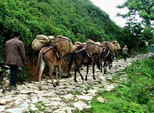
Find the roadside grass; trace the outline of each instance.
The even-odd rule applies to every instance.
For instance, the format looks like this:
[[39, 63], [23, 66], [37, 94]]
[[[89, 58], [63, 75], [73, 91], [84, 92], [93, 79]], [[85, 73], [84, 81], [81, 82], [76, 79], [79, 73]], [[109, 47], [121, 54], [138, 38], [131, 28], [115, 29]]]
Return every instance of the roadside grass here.
[[[122, 81], [124, 82], [119, 83], [118, 87], [116, 87], [116, 89], [110, 92], [106, 92], [100, 93], [95, 97], [94, 98], [92, 102], [92, 107], [91, 112], [94, 113], [153, 113], [154, 111], [154, 56], [153, 56], [149, 58], [141, 61], [136, 60], [138, 61], [133, 62], [133, 64], [125, 70], [126, 74], [127, 81]], [[98, 102], [97, 99], [98, 96], [100, 96], [105, 99], [105, 102], [103, 103]], [[119, 79], [119, 77], [115, 77], [113, 81]]]

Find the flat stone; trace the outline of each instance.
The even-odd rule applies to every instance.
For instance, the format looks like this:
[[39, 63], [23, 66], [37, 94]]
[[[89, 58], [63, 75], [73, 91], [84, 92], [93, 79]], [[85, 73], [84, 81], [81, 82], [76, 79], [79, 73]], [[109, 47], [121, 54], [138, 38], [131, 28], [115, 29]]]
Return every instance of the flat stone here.
[[11, 108], [4, 111], [6, 113], [21, 113], [25, 112], [23, 108]]
[[1, 106], [0, 104], [0, 111], [1, 113], [4, 109], [5, 111], [5, 106]]
[[112, 84], [110, 85], [106, 85], [105, 87], [105, 91], [110, 91], [114, 89], [116, 87]]
[[97, 91], [95, 90], [88, 90], [89, 94], [92, 96], [96, 96]]
[[55, 113], [72, 113], [72, 112], [74, 109], [75, 108], [66, 107], [59, 109], [58, 109], [52, 112]]
[[80, 111], [84, 110], [85, 109], [90, 109], [92, 107], [90, 106], [89, 106], [85, 103], [81, 101], [77, 101], [79, 102], [76, 102], [72, 105]]
[[101, 97], [97, 97], [97, 101], [101, 102], [102, 103], [106, 102], [105, 101], [105, 99]]
[[82, 95], [77, 95], [76, 97], [80, 100], [85, 100], [89, 101], [92, 100], [93, 97], [92, 96]]
[[39, 108], [35, 108], [37, 107], [33, 104], [30, 104], [30, 109], [33, 111], [37, 111], [38, 109]]
[[74, 99], [74, 95], [70, 94], [65, 95], [62, 96], [60, 96], [67, 100], [73, 100]]

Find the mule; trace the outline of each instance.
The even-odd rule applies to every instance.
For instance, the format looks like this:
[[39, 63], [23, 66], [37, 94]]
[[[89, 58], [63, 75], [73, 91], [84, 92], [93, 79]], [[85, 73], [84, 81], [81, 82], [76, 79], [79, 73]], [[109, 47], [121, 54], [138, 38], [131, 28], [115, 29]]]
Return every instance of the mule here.
[[[54, 87], [56, 87], [56, 85], [59, 85], [59, 81], [61, 78], [62, 67], [64, 62], [63, 58], [58, 54], [58, 52], [54, 47], [50, 46], [51, 47], [44, 47], [40, 50], [38, 59], [37, 68], [35, 76], [35, 80], [39, 80], [39, 87], [41, 90], [41, 79], [43, 71], [45, 67], [45, 63], [47, 63], [49, 68], [49, 75]], [[54, 83], [52, 75], [53, 70], [56, 66], [56, 81], [57, 79], [56, 83]]]
[[[105, 75], [107, 71], [107, 67], [108, 65], [110, 70], [111, 69], [113, 60], [114, 60], [114, 56], [110, 51], [107, 46], [104, 46], [102, 50], [101, 59], [103, 59], [104, 63], [103, 68], [104, 66], [104, 73]], [[101, 65], [101, 73], [102, 71], [102, 63]]]
[[95, 77], [95, 73], [94, 75], [95, 71], [94, 67], [95, 69], [95, 64], [97, 64], [97, 66], [100, 70], [100, 67], [99, 56], [95, 55], [93, 55], [94, 61], [92, 61], [92, 59], [88, 53], [85, 49], [81, 49], [77, 50], [71, 54], [70, 62], [69, 63], [69, 67], [68, 74], [70, 77], [70, 70], [73, 62], [74, 60], [75, 65], [74, 72], [75, 70], [74, 77], [74, 81], [77, 82], [76, 75], [77, 71], [79, 73], [82, 80], [84, 80], [84, 79], [80, 71], [80, 69], [82, 66], [83, 65], [87, 66], [87, 71], [85, 79], [87, 82], [87, 78], [89, 69], [89, 65], [93, 64], [92, 65], [93, 73], [93, 77], [94, 81], [96, 79]]

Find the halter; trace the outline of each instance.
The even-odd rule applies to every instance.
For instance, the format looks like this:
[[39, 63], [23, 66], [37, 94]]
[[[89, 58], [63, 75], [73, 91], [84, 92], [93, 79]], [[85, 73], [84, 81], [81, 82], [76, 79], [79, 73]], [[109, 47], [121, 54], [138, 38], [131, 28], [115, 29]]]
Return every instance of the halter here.
[[105, 46], [103, 51], [101, 52], [105, 52], [107, 49], [107, 54], [103, 57], [105, 58], [109, 55], [110, 51], [108, 50], [106, 46]]

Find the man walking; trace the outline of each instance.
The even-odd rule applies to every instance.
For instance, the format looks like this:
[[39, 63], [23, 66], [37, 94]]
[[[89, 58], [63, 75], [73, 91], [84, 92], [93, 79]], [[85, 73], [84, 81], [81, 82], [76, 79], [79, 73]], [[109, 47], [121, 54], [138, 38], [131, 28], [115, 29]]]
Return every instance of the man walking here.
[[18, 66], [22, 66], [27, 64], [26, 59], [25, 50], [24, 43], [18, 39], [20, 39], [20, 34], [19, 32], [15, 32], [14, 35], [14, 37], [6, 42], [5, 47], [6, 63], [6, 64], [10, 66], [10, 89], [16, 89], [16, 79], [18, 70]]
[[127, 56], [128, 52], [128, 48], [127, 45], [125, 45], [122, 50], [124, 58], [124, 61], [126, 61]]

